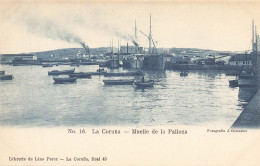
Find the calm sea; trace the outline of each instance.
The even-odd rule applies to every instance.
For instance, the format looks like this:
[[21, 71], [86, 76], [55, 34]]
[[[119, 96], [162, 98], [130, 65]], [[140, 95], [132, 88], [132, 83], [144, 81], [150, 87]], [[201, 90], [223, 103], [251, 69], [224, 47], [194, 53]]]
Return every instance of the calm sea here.
[[[230, 127], [239, 115], [255, 91], [249, 88], [242, 89], [229, 87], [228, 80], [234, 78], [218, 71], [190, 71], [188, 77], [180, 77], [179, 71], [153, 71], [145, 72], [145, 77], [156, 80], [154, 88], [138, 89], [133, 85], [105, 86], [102, 79], [109, 79], [102, 76], [92, 76], [92, 79], [78, 79], [76, 83], [68, 84], [54, 84], [52, 76], [48, 76], [47, 71], [54, 70], [73, 69], [69, 66], [57, 66], [50, 68], [43, 68], [40, 66], [17, 66], [1, 65], [0, 70], [5, 70], [7, 74], [13, 74], [14, 80], [0, 82], [0, 126], [19, 126], [23, 127], [42, 126], [96, 126], [100, 125], [113, 126], [144, 126], [167, 125], [188, 125], [199, 126], [219, 124]], [[76, 72], [96, 71], [99, 66], [81, 66], [76, 68]], [[124, 71], [121, 68], [116, 70], [108, 70], [108, 72]]]

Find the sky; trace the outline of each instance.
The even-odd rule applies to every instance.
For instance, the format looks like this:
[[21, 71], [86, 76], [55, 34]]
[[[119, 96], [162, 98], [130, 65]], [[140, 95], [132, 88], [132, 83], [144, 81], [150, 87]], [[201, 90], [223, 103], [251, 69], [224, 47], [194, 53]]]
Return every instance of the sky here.
[[[157, 47], [172, 48], [172, 47], [183, 48], [195, 48], [210, 49], [224, 51], [242, 51], [251, 49], [252, 31], [252, 19], [254, 19], [256, 25], [260, 25], [260, 2], [176, 2], [155, 2], [151, 3], [139, 2], [109, 2], [63, 1], [39, 1], [35, 2], [31, 1], [0, 1], [0, 20], [1, 24], [0, 53], [21, 53], [42, 51], [65, 48], [81, 47], [80, 42], [85, 42], [90, 48], [101, 47], [109, 47], [112, 40], [115, 47], [118, 47], [118, 39], [123, 46], [128, 42], [132, 45], [129, 35], [134, 36], [135, 19], [137, 24], [137, 29], [148, 35], [150, 14], [152, 18], [152, 35]], [[147, 38], [138, 31], [138, 39], [140, 46], [147, 48], [149, 43]]]

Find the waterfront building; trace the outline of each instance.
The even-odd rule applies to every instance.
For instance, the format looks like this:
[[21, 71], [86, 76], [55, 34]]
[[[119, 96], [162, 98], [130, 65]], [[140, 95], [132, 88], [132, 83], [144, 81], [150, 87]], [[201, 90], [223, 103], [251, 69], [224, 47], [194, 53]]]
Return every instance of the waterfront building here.
[[246, 66], [252, 66], [251, 55], [252, 54], [237, 54], [235, 55], [234, 55], [230, 58], [229, 63], [231, 65]]

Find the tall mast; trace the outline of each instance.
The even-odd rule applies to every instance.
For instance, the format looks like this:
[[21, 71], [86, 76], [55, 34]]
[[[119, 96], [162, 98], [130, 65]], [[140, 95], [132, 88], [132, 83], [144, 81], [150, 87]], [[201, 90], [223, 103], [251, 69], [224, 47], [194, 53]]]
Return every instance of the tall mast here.
[[118, 37], [118, 54], [120, 51], [120, 39]]
[[256, 38], [255, 46], [256, 54], [258, 51], [258, 38], [257, 31], [257, 27], [255, 25], [255, 40]]
[[[137, 43], [137, 32], [136, 19], [135, 20], [135, 40]], [[135, 48], [135, 53], [137, 53], [138, 49], [138, 45], [136, 45]]]
[[113, 37], [112, 39], [112, 55], [113, 53]]
[[151, 13], [150, 15], [150, 23], [149, 36], [149, 54], [151, 54]]
[[111, 46], [112, 48], [111, 44], [111, 40], [110, 42], [110, 46], [109, 44], [110, 48], [110, 52], [112, 52]]
[[137, 29], [136, 22], [136, 18], [135, 20], [135, 39], [137, 39]]
[[254, 52], [254, 35], [255, 37], [254, 30], [254, 20], [252, 20], [252, 52]]

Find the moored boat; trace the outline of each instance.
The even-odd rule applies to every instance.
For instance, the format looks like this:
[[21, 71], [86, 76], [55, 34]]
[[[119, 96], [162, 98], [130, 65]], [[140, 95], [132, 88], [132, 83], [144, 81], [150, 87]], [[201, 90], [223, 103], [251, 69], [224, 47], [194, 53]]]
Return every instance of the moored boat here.
[[104, 73], [105, 78], [106, 77], [119, 76], [141, 76], [145, 75], [141, 72], [123, 72], [119, 73]]
[[78, 73], [69, 74], [69, 77], [84, 78], [91, 78], [91, 74], [89, 73], [80, 72]]
[[0, 75], [0, 80], [12, 80], [13, 78], [13, 76], [11, 75]]
[[153, 87], [154, 83], [154, 80], [150, 80], [146, 81], [138, 81], [133, 83], [135, 84], [137, 88]]
[[48, 75], [59, 75], [70, 74], [74, 73], [75, 69], [75, 68], [71, 70], [65, 70], [61, 71], [57, 70], [50, 71], [49, 70]]
[[77, 78], [75, 77], [69, 77], [67, 78], [54, 78], [52, 79], [56, 82], [54, 83], [66, 83], [75, 82]]
[[129, 79], [122, 79], [118, 80], [103, 80], [104, 84], [107, 85], [132, 85], [134, 81], [135, 80]]
[[52, 67], [54, 65], [52, 64], [42, 64], [42, 67]]
[[229, 85], [232, 87], [238, 87], [238, 80], [236, 79], [234, 80], [229, 80]]
[[0, 71], [0, 75], [5, 75], [5, 71]]
[[108, 72], [105, 71], [103, 72], [85, 72], [85, 74], [96, 75], [103, 75]]

